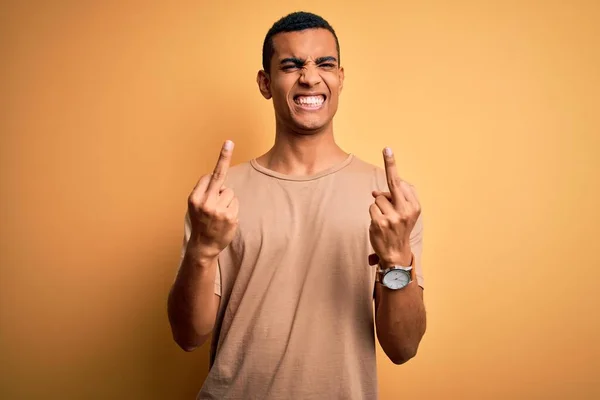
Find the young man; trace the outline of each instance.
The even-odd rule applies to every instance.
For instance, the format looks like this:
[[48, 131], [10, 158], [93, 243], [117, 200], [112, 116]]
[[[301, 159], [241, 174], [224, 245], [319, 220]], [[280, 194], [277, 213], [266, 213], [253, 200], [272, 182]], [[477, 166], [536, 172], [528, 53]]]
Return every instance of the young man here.
[[374, 324], [383, 350], [394, 363], [402, 364], [414, 356], [426, 328], [421, 267], [422, 227], [419, 202], [412, 186], [400, 179], [390, 148], [383, 151], [385, 170], [362, 161], [335, 145], [332, 125], [344, 79], [337, 37], [331, 26], [320, 17], [309, 13], [293, 13], [276, 22], [267, 34], [263, 48], [263, 69], [257, 75], [258, 88], [265, 99], [272, 99], [276, 118], [276, 139], [273, 147], [261, 157], [230, 168], [233, 142], [225, 142], [213, 174], [202, 176], [189, 197], [181, 264], [169, 297], [169, 316], [175, 341], [187, 352], [201, 345], [212, 335], [211, 368], [198, 399], [375, 399], [377, 395]]

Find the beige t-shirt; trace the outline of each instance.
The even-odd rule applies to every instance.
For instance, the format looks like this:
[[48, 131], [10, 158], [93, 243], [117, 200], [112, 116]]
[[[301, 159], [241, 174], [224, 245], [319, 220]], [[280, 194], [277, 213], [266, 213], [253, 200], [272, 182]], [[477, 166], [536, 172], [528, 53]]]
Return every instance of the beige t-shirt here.
[[[350, 155], [343, 163], [314, 175], [301, 177], [284, 175], [264, 168], [254, 160], [230, 168], [226, 183], [240, 200], [239, 227], [233, 242], [220, 254], [215, 289], [221, 300], [211, 346], [211, 369], [197, 398], [205, 399], [376, 399], [377, 395], [373, 301], [376, 266], [369, 266], [368, 257], [373, 251], [369, 239], [369, 206], [374, 200], [371, 194], [373, 190], [388, 190], [384, 170]], [[422, 220], [420, 217], [410, 238], [419, 285], [424, 286], [421, 264], [422, 242]], [[189, 220], [187, 217], [184, 244], [189, 236]]]

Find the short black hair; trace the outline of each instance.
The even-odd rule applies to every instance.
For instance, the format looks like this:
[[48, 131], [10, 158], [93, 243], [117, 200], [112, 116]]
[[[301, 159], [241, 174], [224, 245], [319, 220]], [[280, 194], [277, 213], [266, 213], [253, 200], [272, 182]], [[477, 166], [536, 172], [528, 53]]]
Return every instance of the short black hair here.
[[308, 12], [299, 11], [291, 13], [277, 21], [273, 25], [267, 33], [263, 43], [262, 62], [264, 71], [270, 73], [270, 65], [271, 59], [274, 53], [273, 36], [279, 33], [286, 32], [303, 31], [301, 30], [319, 28], [326, 29], [332, 33], [336, 42], [336, 47], [338, 54], [338, 64], [340, 61], [340, 48], [337, 36], [333, 28], [325, 19], [318, 15]]

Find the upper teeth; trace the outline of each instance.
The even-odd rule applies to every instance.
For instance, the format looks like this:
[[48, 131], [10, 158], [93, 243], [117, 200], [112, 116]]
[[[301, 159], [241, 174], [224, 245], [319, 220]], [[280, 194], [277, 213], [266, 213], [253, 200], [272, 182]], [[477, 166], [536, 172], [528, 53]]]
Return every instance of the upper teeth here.
[[297, 102], [301, 104], [314, 105], [319, 105], [323, 103], [324, 102], [324, 98], [321, 94], [317, 96], [299, 96], [296, 100]]

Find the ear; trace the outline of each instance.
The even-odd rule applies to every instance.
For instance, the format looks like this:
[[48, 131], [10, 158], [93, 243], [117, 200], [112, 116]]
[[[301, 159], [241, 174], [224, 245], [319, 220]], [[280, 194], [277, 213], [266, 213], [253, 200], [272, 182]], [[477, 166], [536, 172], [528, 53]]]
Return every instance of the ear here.
[[272, 96], [270, 89], [270, 78], [268, 74], [263, 70], [260, 70], [257, 75], [257, 82], [259, 89], [261, 93], [265, 99], [270, 99]]
[[339, 90], [340, 94], [343, 88], [344, 81], [345, 75], [344, 69], [345, 68], [341, 67], [339, 69], [339, 77], [340, 83]]

